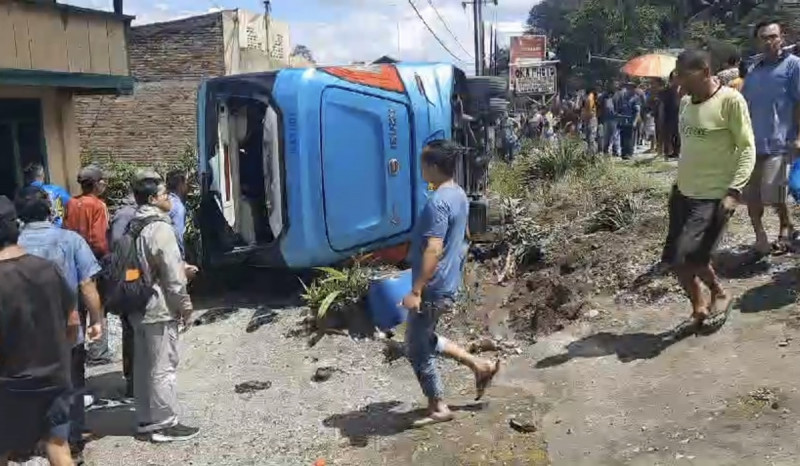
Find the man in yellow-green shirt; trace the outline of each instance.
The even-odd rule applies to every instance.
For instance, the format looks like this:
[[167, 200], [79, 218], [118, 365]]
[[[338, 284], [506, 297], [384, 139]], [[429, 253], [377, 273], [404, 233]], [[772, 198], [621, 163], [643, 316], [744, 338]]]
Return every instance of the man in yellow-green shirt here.
[[[678, 177], [669, 202], [669, 230], [663, 257], [674, 269], [681, 284], [690, 298], [693, 310], [692, 318], [699, 326], [712, 313], [725, 311], [732, 304], [732, 297], [726, 292], [711, 265], [711, 254], [716, 247], [739, 201], [742, 189], [747, 185], [755, 164], [755, 142], [747, 104], [740, 93], [721, 84], [711, 73], [710, 56], [707, 52], [690, 50], [680, 54], [677, 63], [677, 74], [682, 86], [687, 92], [680, 105], [679, 130], [682, 143], [682, 153], [678, 168]], [[710, 290], [710, 300], [706, 297], [705, 288]]]

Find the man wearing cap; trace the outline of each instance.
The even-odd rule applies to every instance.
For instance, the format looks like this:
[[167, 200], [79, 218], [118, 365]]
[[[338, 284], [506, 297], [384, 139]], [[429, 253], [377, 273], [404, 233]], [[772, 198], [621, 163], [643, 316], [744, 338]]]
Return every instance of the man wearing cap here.
[[67, 217], [63, 226], [80, 234], [87, 242], [98, 260], [106, 256], [109, 252], [107, 237], [109, 222], [108, 210], [104, 201], [100, 198], [107, 186], [105, 176], [101, 168], [96, 165], [88, 165], [79, 172], [78, 179], [82, 193], [68, 202], [67, 207]]
[[[84, 238], [97, 259], [102, 260], [109, 252], [107, 235], [109, 227], [109, 216], [106, 204], [100, 197], [105, 191], [107, 184], [103, 171], [99, 166], [91, 164], [85, 167], [78, 173], [78, 181], [81, 187], [81, 195], [71, 199], [67, 205], [66, 218], [64, 222], [64, 228], [74, 231]], [[111, 362], [111, 357], [108, 345], [106, 321], [103, 325], [103, 336], [97, 341], [88, 345], [87, 364], [92, 365], [103, 365]]]
[[73, 465], [68, 442], [70, 426], [69, 414], [72, 394], [70, 370], [70, 349], [78, 330], [79, 320], [73, 291], [56, 264], [45, 259], [28, 254], [18, 245], [19, 231], [14, 205], [4, 196], [0, 196], [0, 300], [3, 304], [0, 308], [0, 465], [7, 465], [12, 456], [28, 457], [35, 450], [39, 442], [43, 442], [50, 464], [58, 466]]
[[136, 241], [136, 246], [139, 263], [152, 282], [154, 295], [142, 313], [131, 313], [130, 317], [134, 333], [134, 395], [139, 433], [148, 436], [151, 441], [157, 443], [188, 440], [198, 435], [199, 429], [180, 424], [178, 420], [177, 379], [179, 326], [188, 324], [193, 311], [193, 306], [187, 290], [186, 266], [182, 258], [178, 242], [169, 217], [171, 206], [169, 194], [162, 178], [155, 171], [145, 170], [135, 174], [132, 187], [137, 209], [131, 223], [140, 222], [141, 232]]

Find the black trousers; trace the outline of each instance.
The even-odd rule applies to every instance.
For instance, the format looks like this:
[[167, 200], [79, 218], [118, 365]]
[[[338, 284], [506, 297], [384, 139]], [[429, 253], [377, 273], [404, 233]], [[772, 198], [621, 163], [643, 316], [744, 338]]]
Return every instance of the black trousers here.
[[619, 130], [621, 145], [621, 154], [623, 158], [629, 158], [634, 155], [635, 137], [634, 130], [633, 126], [624, 125], [620, 125]]
[[73, 347], [71, 357], [71, 375], [74, 394], [72, 398], [72, 403], [70, 409], [70, 424], [69, 443], [73, 452], [82, 452], [84, 448], [83, 434], [85, 430], [86, 419], [85, 410], [84, 398], [86, 382], [85, 377], [85, 370], [87, 354], [84, 344]]
[[133, 381], [134, 375], [133, 371], [134, 345], [134, 330], [128, 316], [123, 314], [121, 315], [122, 331], [122, 352], [123, 374], [126, 381], [126, 397], [133, 397]]

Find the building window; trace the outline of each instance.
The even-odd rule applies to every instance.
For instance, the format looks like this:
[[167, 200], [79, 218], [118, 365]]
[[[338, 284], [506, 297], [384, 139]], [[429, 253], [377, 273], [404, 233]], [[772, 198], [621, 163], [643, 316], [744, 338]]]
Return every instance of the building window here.
[[39, 99], [0, 99], [0, 194], [13, 197], [18, 189], [23, 186], [23, 171], [25, 167], [33, 163], [39, 163], [47, 167], [42, 126], [41, 103]]

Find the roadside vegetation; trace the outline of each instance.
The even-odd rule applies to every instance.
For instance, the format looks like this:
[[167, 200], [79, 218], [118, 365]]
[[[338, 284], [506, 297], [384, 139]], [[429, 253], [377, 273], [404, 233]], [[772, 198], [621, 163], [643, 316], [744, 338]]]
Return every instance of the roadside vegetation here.
[[[592, 297], [599, 295], [617, 295], [631, 290], [636, 280], [658, 261], [667, 223], [666, 207], [668, 194], [674, 175], [674, 166], [657, 159], [626, 162], [587, 152], [579, 139], [567, 139], [552, 145], [537, 145], [526, 141], [521, 152], [511, 164], [495, 160], [490, 169], [490, 187], [496, 203], [502, 206], [502, 222], [490, 261], [483, 265], [494, 269], [496, 281], [514, 287], [511, 303], [513, 319], [527, 332], [545, 332], [560, 329], [566, 321], [577, 319], [592, 308]], [[641, 297], [651, 300], [672, 291], [672, 284], [658, 282], [650, 285], [660, 288], [637, 290]]]

